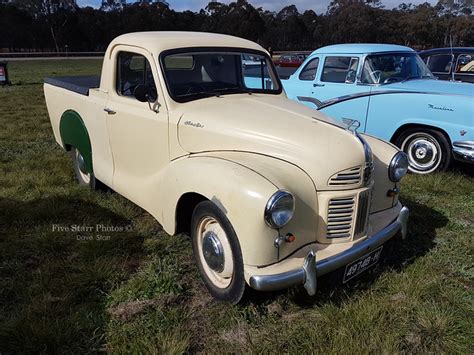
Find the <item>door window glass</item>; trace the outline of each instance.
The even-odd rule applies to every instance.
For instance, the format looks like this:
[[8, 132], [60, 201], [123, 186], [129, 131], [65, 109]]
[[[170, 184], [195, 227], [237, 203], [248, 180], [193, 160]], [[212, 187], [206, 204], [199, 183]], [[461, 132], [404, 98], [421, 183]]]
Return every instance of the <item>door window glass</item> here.
[[316, 73], [318, 66], [319, 62], [319, 58], [314, 58], [309, 61], [305, 66], [300, 73], [299, 78], [300, 80], [309, 81], [314, 81], [316, 77]]
[[327, 82], [342, 83], [354, 83], [355, 81], [358, 63], [358, 58], [338, 56], [334, 56], [332, 57], [327, 57], [325, 60], [321, 81]]
[[435, 73], [449, 73], [451, 68], [452, 61], [452, 57], [450, 53], [449, 55], [434, 55], [430, 56], [428, 62], [428, 66], [431, 71]]
[[455, 70], [455, 73], [460, 74], [474, 74], [474, 55], [462, 54], [461, 53], [458, 57]]
[[139, 85], [146, 85], [150, 87], [152, 92], [154, 93], [151, 99], [156, 100], [157, 96], [156, 91], [156, 86], [154, 81], [150, 64], [144, 56], [135, 53], [127, 52], [120, 52], [118, 57], [117, 76], [117, 91], [119, 95], [127, 97], [134, 97], [134, 90]]

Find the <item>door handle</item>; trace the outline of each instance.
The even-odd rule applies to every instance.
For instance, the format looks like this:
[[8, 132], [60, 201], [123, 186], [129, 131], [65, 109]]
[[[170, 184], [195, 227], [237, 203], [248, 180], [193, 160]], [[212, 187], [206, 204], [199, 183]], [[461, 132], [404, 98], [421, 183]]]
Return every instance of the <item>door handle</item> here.
[[108, 113], [110, 115], [114, 115], [116, 112], [113, 110], [109, 108], [104, 108], [104, 111]]
[[313, 87], [324, 87], [325, 85], [326, 84], [313, 83]]

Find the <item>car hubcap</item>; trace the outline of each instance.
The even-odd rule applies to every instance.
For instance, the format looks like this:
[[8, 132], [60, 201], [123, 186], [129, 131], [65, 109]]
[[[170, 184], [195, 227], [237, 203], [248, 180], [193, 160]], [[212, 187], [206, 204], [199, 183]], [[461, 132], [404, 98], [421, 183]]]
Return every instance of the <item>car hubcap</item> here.
[[214, 271], [219, 273], [223, 271], [224, 267], [224, 251], [221, 243], [216, 234], [212, 231], [207, 231], [204, 236], [202, 245], [204, 258], [208, 266]]
[[85, 164], [85, 161], [83, 157], [77, 149], [75, 150], [77, 169], [78, 171], [80, 176], [82, 179], [86, 184], [90, 182], [90, 174], [87, 172]]
[[205, 273], [214, 285], [220, 288], [225, 288], [229, 286], [232, 280], [234, 270], [233, 263], [233, 257], [231, 248], [225, 232], [217, 220], [212, 217], [205, 217], [200, 222], [198, 226], [197, 235], [198, 239], [197, 244], [199, 257]]
[[405, 139], [401, 148], [407, 153], [409, 160], [409, 170], [418, 173], [429, 173], [437, 169], [441, 161], [441, 149], [439, 144], [435, 138], [427, 134], [413, 134]]

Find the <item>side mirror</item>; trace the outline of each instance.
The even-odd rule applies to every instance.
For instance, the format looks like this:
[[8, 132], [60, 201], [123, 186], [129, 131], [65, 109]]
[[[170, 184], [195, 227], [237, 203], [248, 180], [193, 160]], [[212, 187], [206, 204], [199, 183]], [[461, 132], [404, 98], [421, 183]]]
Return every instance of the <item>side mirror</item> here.
[[143, 102], [147, 102], [151, 103], [155, 101], [157, 97], [156, 91], [148, 85], [140, 84], [135, 87], [134, 92], [134, 96], [138, 101]]

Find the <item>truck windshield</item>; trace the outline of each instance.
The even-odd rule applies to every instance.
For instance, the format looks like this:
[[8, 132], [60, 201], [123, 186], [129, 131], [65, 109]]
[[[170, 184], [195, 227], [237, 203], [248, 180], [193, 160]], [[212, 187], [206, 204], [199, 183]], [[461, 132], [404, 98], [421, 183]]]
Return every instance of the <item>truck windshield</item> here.
[[361, 83], [374, 84], [385, 84], [397, 82], [401, 82], [413, 79], [434, 78], [433, 75], [420, 57], [415, 53], [385, 53], [383, 54], [371, 55], [367, 56], [363, 68], [361, 78]]
[[180, 51], [165, 52], [161, 57], [161, 64], [170, 96], [177, 102], [185, 102], [211, 96], [217, 96], [233, 94], [250, 93], [280, 94], [282, 91], [280, 82], [269, 57], [263, 53], [257, 52], [244, 52], [235, 49], [215, 50], [196, 50], [188, 49]]

